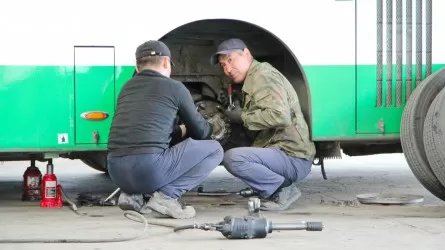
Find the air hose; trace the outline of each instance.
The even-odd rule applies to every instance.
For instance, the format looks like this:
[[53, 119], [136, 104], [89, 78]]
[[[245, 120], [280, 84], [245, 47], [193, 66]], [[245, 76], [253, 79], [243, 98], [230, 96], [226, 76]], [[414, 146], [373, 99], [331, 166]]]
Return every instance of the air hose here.
[[[322, 222], [303, 222], [295, 224], [274, 224], [265, 218], [257, 218], [253, 216], [249, 216], [241, 218], [235, 218], [227, 215], [222, 222], [216, 223], [211, 223], [184, 225], [174, 225], [172, 224], [149, 221], [141, 214], [135, 211], [127, 210], [122, 214], [128, 219], [145, 224], [144, 225], [144, 230], [139, 234], [132, 237], [128, 237], [105, 239], [50, 239], [46, 238], [34, 239], [0, 239], [0, 244], [17, 243], [21, 244], [26, 243], [102, 243], [121, 242], [135, 240], [141, 238], [146, 232], [148, 228], [148, 225], [152, 225], [172, 228], [173, 232], [177, 232], [188, 229], [199, 229], [207, 231], [220, 231], [226, 238], [233, 239], [243, 239], [264, 238], [274, 230], [297, 230], [318, 231], [322, 231], [323, 227]], [[89, 215], [79, 212], [75, 203], [71, 201], [61, 189], [63, 197], [65, 195], [65, 201], [69, 203], [71, 208], [77, 215], [85, 216], [98, 217], [93, 215]]]
[[[121, 242], [135, 240], [141, 238], [146, 232], [148, 228], [148, 225], [152, 225], [165, 227], [174, 229], [181, 226], [172, 224], [149, 221], [141, 214], [137, 212], [129, 210], [127, 210], [122, 213], [126, 218], [144, 224], [144, 228], [142, 232], [136, 236], [119, 238], [101, 239], [52, 239], [46, 238], [26, 239], [22, 238], [18, 239], [0, 239], [0, 244], [4, 244], [21, 243], [19, 244], [28, 243], [102, 243]], [[62, 194], [65, 198], [65, 201], [69, 203], [71, 208], [77, 215], [84, 216], [89, 216], [85, 213], [79, 213], [76, 204], [70, 200], [61, 187]], [[91, 217], [97, 217], [96, 215]], [[131, 218], [135, 216], [137, 218]]]

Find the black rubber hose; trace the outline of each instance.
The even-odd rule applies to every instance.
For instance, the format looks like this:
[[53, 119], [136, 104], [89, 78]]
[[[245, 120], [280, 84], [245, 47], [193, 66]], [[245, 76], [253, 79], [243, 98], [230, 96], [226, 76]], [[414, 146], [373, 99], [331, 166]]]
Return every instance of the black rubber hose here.
[[[151, 225], [162, 226], [172, 228], [176, 228], [178, 225], [164, 224], [165, 223], [148, 222], [146, 218], [141, 214], [134, 211], [126, 210], [128, 211], [124, 211], [124, 216], [134, 221], [140, 222], [144, 224], [144, 228], [142, 232], [135, 236], [131, 237], [127, 237], [106, 239], [75, 239], [77, 238], [71, 239], [51, 239], [47, 238], [33, 239], [6, 239], [0, 240], [0, 243], [6, 244], [15, 243], [21, 243], [19, 244], [28, 243], [98, 243], [117, 242], [121, 242], [134, 240], [142, 237], [146, 233], [149, 224]], [[129, 215], [133, 216], [138, 218], [139, 220], [129, 218]]]
[[[28, 239], [0, 239], [0, 244], [4, 244], [19, 243], [21, 244], [26, 243], [100, 243], [117, 242], [121, 242], [135, 240], [142, 237], [147, 231], [148, 225], [152, 225], [165, 227], [170, 228], [177, 228], [181, 226], [165, 223], [160, 223], [152, 221], [149, 222], [143, 215], [137, 212], [129, 210], [125, 210], [123, 214], [126, 218], [134, 221], [139, 222], [144, 224], [144, 228], [142, 232], [136, 236], [130, 237], [117, 238], [107, 239], [50, 239], [46, 238]], [[77, 214], [83, 216], [88, 216], [84, 213], [80, 214], [75, 203], [71, 201], [62, 188], [61, 189], [61, 194], [65, 197], [65, 201], [69, 203], [72, 210]], [[138, 218], [136, 219], [130, 217], [132, 217]]]

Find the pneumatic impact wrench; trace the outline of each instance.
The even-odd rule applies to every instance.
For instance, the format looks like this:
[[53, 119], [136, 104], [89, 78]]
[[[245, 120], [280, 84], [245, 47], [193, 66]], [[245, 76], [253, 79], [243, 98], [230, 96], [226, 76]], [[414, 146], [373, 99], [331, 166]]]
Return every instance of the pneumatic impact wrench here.
[[223, 221], [216, 223], [209, 223], [188, 225], [175, 228], [174, 231], [176, 232], [187, 229], [199, 229], [207, 231], [219, 231], [225, 237], [229, 239], [245, 239], [266, 238], [266, 236], [274, 231], [281, 230], [295, 230], [318, 231], [322, 231], [323, 227], [322, 222], [306, 222], [282, 224], [274, 224], [269, 220], [260, 216], [259, 211], [259, 207], [260, 203], [259, 199], [255, 198], [249, 200], [248, 206], [249, 208], [249, 215], [244, 217], [238, 217], [226, 216]]
[[216, 224], [209, 223], [197, 224], [176, 228], [174, 230], [175, 232], [186, 229], [201, 229], [207, 231], [217, 231], [221, 232], [223, 236], [229, 239], [243, 239], [266, 238], [267, 234], [271, 233], [275, 230], [295, 230], [318, 231], [322, 231], [323, 226], [321, 222], [304, 222], [292, 224], [275, 224], [265, 218], [261, 218], [249, 216], [238, 218], [227, 216], [223, 221]]

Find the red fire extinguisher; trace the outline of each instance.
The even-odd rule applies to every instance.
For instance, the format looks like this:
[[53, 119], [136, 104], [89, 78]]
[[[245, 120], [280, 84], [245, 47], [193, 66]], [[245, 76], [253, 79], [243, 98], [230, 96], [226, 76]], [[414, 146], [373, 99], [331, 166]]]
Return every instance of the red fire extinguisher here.
[[49, 207], [59, 208], [63, 206], [63, 204], [60, 187], [61, 189], [61, 187], [57, 182], [57, 178], [55, 174], [53, 172], [53, 168], [52, 161], [51, 158], [48, 162], [47, 167], [47, 173], [44, 175], [42, 183], [42, 200], [40, 204], [40, 207], [51, 208]]
[[42, 175], [40, 171], [35, 165], [35, 159], [31, 160], [31, 166], [29, 166], [26, 170], [23, 175], [23, 186], [22, 201], [28, 201], [41, 200], [41, 191]]

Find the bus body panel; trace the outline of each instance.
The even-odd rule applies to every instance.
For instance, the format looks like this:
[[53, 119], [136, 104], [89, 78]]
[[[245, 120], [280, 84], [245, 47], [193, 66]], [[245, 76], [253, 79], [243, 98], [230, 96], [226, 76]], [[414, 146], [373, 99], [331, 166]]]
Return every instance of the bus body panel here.
[[279, 11], [271, 11], [271, 5], [251, 0], [245, 1], [228, 0], [224, 2], [224, 6], [235, 6], [217, 12], [214, 4], [204, 0], [174, 1], [164, 1], [163, 6], [172, 6], [172, 8], [159, 10], [149, 1], [136, 0], [114, 5], [105, 0], [90, 1], [83, 0], [62, 2], [50, 0], [36, 2], [30, 1], [25, 9], [22, 2], [8, 2], [8, 10], [0, 15], [0, 22], [9, 24], [2, 30], [3, 36], [1, 50], [0, 65], [28, 65], [73, 66], [73, 46], [79, 45], [114, 46], [116, 50], [115, 65], [134, 65], [134, 51], [138, 45], [147, 40], [160, 38], [178, 27], [197, 20], [214, 19], [231, 19], [251, 23], [269, 31], [285, 43], [303, 65], [355, 65], [354, 45], [355, 41], [355, 26], [354, 1], [319, 0], [315, 1], [300, 0], [289, 2], [282, 0], [274, 3], [280, 6]]
[[[232, 7], [218, 10], [212, 2], [194, 0], [188, 1], [167, 1], [162, 5], [170, 7], [160, 9], [148, 1], [135, 1], [110, 5], [108, 1], [79, 1], [30, 1], [24, 9], [21, 2], [10, 2], [7, 10], [0, 14], [0, 23], [8, 23], [4, 29], [0, 49], [0, 114], [3, 119], [0, 125], [0, 151], [61, 151], [106, 149], [107, 136], [118, 94], [122, 86], [132, 76], [134, 69], [134, 53], [137, 46], [147, 40], [160, 38], [176, 28], [197, 20], [224, 18], [255, 24], [272, 33], [286, 45], [302, 66], [309, 85], [312, 119], [312, 139], [317, 140], [364, 140], [389, 137], [398, 138], [401, 114], [405, 100], [401, 106], [395, 107], [396, 82], [395, 77], [396, 50], [394, 45], [393, 54], [394, 71], [392, 107], [375, 108], [377, 63], [376, 40], [377, 25], [375, 1], [360, 0], [354, 1], [318, 0], [278, 1], [279, 10], [257, 1], [225, 1], [223, 5]], [[445, 8], [443, 0], [434, 0], [433, 5], [433, 36], [432, 70], [437, 70], [445, 65], [445, 39], [442, 31], [445, 19], [438, 11]], [[110, 116], [104, 121], [86, 121], [79, 115], [87, 111], [106, 111]], [[99, 50], [107, 50], [107, 55], [85, 52], [82, 59], [76, 58], [76, 53], [82, 49], [75, 46], [99, 46]], [[415, 61], [415, 39], [413, 39], [413, 64]], [[100, 139], [95, 142], [94, 131], [98, 131]], [[383, 51], [383, 69], [387, 58]], [[382, 133], [380, 120], [385, 125]]]
[[[432, 10], [428, 8], [427, 1], [377, 1], [357, 0], [357, 123], [357, 131], [358, 137], [362, 134], [398, 134], [400, 130], [400, 123], [403, 109], [410, 92], [427, 76], [427, 63], [428, 17], [432, 18], [432, 35], [430, 39], [433, 48], [429, 50], [431, 58], [431, 73], [445, 66], [445, 34], [444, 30], [445, 24], [445, 17], [442, 13], [445, 8], [445, 1], [438, 0], [432, 1]], [[421, 76], [417, 76], [417, 54], [421, 56]], [[411, 77], [411, 91], [407, 90], [407, 81]], [[378, 75], [378, 58], [381, 62], [381, 73]], [[421, 35], [417, 34], [418, 29], [421, 28]], [[410, 69], [411, 71], [410, 77], [406, 77]], [[389, 72], [387, 64], [392, 65]], [[421, 12], [421, 21], [417, 18]], [[418, 45], [421, 45], [421, 51], [418, 51]], [[380, 87], [378, 83], [379, 77], [381, 81]], [[377, 44], [381, 44], [380, 49]], [[392, 79], [388, 83], [387, 79]], [[381, 25], [379, 29], [379, 20]]]

